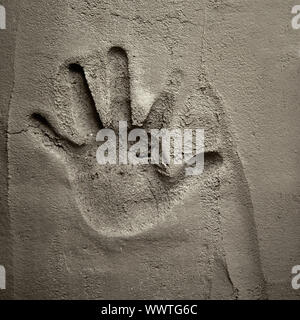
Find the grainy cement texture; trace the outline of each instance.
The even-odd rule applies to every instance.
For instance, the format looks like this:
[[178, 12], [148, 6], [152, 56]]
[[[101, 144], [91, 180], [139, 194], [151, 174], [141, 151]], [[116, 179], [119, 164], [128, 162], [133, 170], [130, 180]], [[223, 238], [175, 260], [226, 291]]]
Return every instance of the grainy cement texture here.
[[[291, 288], [291, 267], [300, 263], [299, 172], [299, 137], [300, 33], [290, 27], [292, 1], [266, 0], [136, 1], [71, 0], [66, 1], [10, 0], [1, 2], [7, 9], [8, 29], [0, 32], [1, 46], [1, 128], [1, 167], [0, 264], [7, 266], [8, 290], [0, 292], [0, 298], [105, 298], [174, 299], [299, 298], [299, 293]], [[97, 164], [95, 135], [100, 127], [115, 128], [119, 120], [127, 120], [131, 126], [146, 128], [205, 128], [205, 172], [199, 177], [184, 177], [173, 168], [120, 165], [102, 167]]]

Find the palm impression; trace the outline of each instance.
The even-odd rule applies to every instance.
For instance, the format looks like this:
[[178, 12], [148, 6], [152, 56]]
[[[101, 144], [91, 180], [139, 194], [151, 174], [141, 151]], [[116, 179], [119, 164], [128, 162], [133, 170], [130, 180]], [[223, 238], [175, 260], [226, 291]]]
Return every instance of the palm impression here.
[[101, 234], [111, 236], [134, 235], [145, 231], [165, 221], [172, 213], [173, 206], [180, 202], [185, 202], [186, 195], [196, 189], [199, 194], [199, 207], [201, 208], [201, 199], [206, 199], [213, 207], [220, 195], [220, 183], [232, 168], [238, 173], [237, 165], [238, 159], [233, 150], [230, 137], [225, 122], [221, 100], [208, 82], [205, 73], [200, 72], [197, 89], [190, 93], [183, 106], [177, 103], [181, 85], [184, 80], [184, 74], [179, 70], [172, 70], [169, 81], [160, 95], [153, 104], [148, 115], [140, 127], [148, 130], [166, 128], [200, 128], [205, 130], [204, 172], [199, 176], [184, 176], [184, 165], [99, 165], [96, 160], [96, 152], [99, 145], [96, 141], [96, 134], [100, 129], [111, 128], [117, 133], [119, 121], [127, 121], [129, 130], [138, 126], [134, 124], [131, 106], [130, 77], [127, 54], [123, 49], [114, 47], [108, 53], [104, 61], [93, 56], [88, 59], [73, 59], [67, 62], [60, 68], [55, 93], [56, 97], [55, 114], [33, 113], [31, 117], [33, 134], [46, 148], [62, 157], [66, 166], [76, 202], [81, 213], [88, 225]]

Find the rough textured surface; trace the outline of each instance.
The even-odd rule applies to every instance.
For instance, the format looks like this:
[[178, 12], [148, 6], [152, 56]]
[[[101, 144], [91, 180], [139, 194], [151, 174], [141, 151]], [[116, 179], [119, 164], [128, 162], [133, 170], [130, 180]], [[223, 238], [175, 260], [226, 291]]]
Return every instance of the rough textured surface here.
[[[1, 73], [8, 75], [0, 82], [1, 102], [1, 186], [1, 215], [0, 238], [5, 244], [0, 250], [0, 263], [8, 267], [8, 291], [0, 293], [0, 298], [100, 298], [119, 299], [128, 298], [151, 299], [168, 298], [221, 299], [297, 298], [297, 292], [290, 287], [291, 267], [300, 263], [299, 215], [298, 130], [297, 122], [299, 82], [297, 62], [300, 56], [295, 42], [297, 36], [290, 26], [290, 9], [294, 3], [275, 1], [178, 1], [104, 1], [94, 0], [50, 1], [25, 0], [4, 2], [9, 13], [8, 22], [12, 27], [1, 33]], [[184, 177], [180, 168], [155, 166], [99, 166], [95, 160], [96, 146], [95, 136], [100, 127], [116, 129], [119, 120], [127, 120], [131, 125], [146, 128], [204, 128], [206, 148], [204, 174], [198, 177]]]

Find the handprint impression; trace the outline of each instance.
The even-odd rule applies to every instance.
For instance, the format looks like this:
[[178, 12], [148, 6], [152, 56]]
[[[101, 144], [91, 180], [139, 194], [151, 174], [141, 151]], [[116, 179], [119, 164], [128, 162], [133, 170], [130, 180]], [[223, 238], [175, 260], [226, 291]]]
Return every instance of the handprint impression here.
[[[139, 239], [165, 234], [165, 230], [175, 230], [175, 238], [170, 238], [167, 246], [176, 256], [180, 250], [185, 250], [187, 261], [181, 256], [171, 261], [184, 261], [185, 274], [195, 273], [214, 279], [212, 286], [208, 285], [208, 295], [214, 297], [214, 288], [219, 288], [218, 279], [221, 279], [221, 291], [225, 279], [232, 283], [233, 291], [228, 295], [237, 298], [257, 298], [263, 296], [264, 284], [260, 266], [255, 226], [250, 195], [242, 167], [228, 128], [222, 101], [207, 79], [205, 72], [200, 69], [191, 86], [185, 74], [180, 70], [171, 70], [169, 80], [156, 100], [145, 120], [140, 122], [143, 129], [179, 128], [204, 129], [205, 135], [204, 172], [198, 176], [186, 176], [182, 166], [168, 165], [98, 165], [96, 158], [96, 153], [100, 143], [95, 141], [98, 130], [105, 128], [113, 129], [118, 136], [118, 121], [127, 121], [129, 130], [135, 128], [136, 113], [131, 108], [130, 77], [126, 52], [122, 49], [114, 47], [107, 54], [105, 59], [98, 55], [70, 60], [61, 66], [54, 89], [55, 97], [55, 108], [50, 112], [37, 110], [31, 114], [30, 132], [34, 143], [61, 159], [65, 164], [76, 203], [86, 224], [104, 238], [116, 241], [124, 239], [134, 242]], [[149, 259], [154, 258], [157, 247], [154, 240]], [[166, 267], [167, 278], [173, 277]], [[162, 254], [158, 253], [156, 258], [159, 262]], [[174, 239], [178, 236], [178, 247]]]
[[133, 128], [130, 101], [130, 79], [126, 52], [120, 48], [112, 48], [108, 54], [106, 73], [106, 80], [100, 79], [102, 85], [106, 83], [108, 90], [105, 96], [109, 109], [99, 110], [91, 88], [96, 86], [93, 82], [98, 80], [89, 64], [85, 65], [80, 60], [65, 64], [60, 71], [56, 102], [57, 115], [47, 115], [37, 112], [32, 114], [33, 133], [46, 147], [63, 157], [67, 167], [70, 181], [78, 207], [89, 226], [102, 234], [111, 236], [132, 235], [145, 231], [165, 220], [172, 210], [174, 203], [184, 200], [185, 194], [198, 185], [212, 189], [214, 194], [218, 192], [218, 172], [223, 163], [222, 144], [226, 143], [227, 138], [222, 128], [220, 100], [211, 88], [203, 74], [199, 78], [199, 87], [197, 92], [191, 94], [183, 107], [176, 104], [176, 97], [178, 93], [182, 74], [175, 70], [174, 76], [153, 105], [143, 125], [144, 129], [179, 128], [203, 128], [205, 132], [205, 166], [203, 175], [192, 177], [186, 177], [181, 167], [171, 165], [167, 166], [157, 165], [99, 165], [96, 160], [96, 152], [99, 145], [96, 141], [96, 133], [104, 126], [115, 130], [117, 135], [119, 121], [127, 121], [129, 130]]

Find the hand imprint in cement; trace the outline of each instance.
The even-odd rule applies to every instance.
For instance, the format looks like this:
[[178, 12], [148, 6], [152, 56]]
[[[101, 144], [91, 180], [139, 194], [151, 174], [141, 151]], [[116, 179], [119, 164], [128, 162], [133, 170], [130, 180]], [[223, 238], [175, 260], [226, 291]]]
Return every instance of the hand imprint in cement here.
[[143, 124], [143, 129], [180, 128], [200, 128], [205, 130], [205, 161], [204, 172], [201, 176], [188, 177], [184, 175], [183, 167], [178, 165], [163, 166], [159, 165], [99, 165], [96, 160], [96, 152], [99, 145], [96, 141], [96, 133], [103, 128], [112, 128], [117, 132], [119, 121], [127, 121], [129, 130], [133, 128], [131, 107], [130, 76], [126, 52], [122, 48], [114, 47], [108, 53], [104, 61], [95, 63], [100, 57], [79, 58], [68, 61], [60, 68], [55, 94], [55, 114], [33, 113], [31, 117], [34, 124], [33, 133], [41, 140], [42, 144], [61, 156], [65, 161], [70, 181], [78, 207], [89, 226], [104, 235], [115, 236], [133, 235], [145, 231], [166, 220], [176, 202], [184, 202], [186, 193], [197, 184], [203, 194], [213, 194], [213, 198], [217, 199], [220, 181], [219, 172], [224, 165], [226, 154], [222, 149], [224, 145], [231, 151], [231, 144], [224, 120], [221, 101], [208, 82], [204, 73], [200, 72], [197, 84], [182, 106], [176, 101], [185, 75], [179, 70], [172, 70], [168, 82], [160, 95], [156, 100]]

